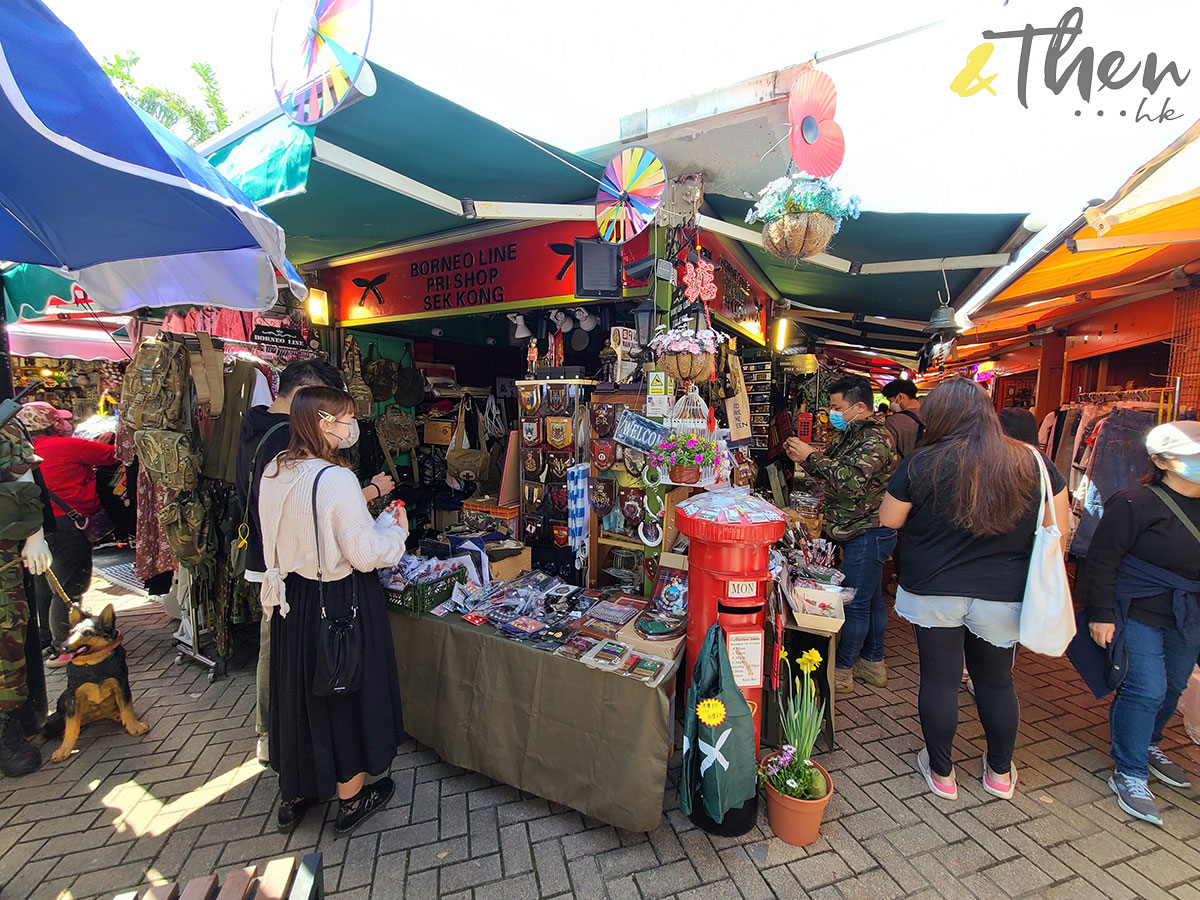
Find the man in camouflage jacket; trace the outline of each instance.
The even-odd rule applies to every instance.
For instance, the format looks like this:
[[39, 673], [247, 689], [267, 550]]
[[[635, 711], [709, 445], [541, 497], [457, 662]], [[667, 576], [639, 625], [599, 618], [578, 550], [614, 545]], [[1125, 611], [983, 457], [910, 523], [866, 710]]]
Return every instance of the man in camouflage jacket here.
[[886, 686], [887, 676], [884, 661], [884, 636], [888, 619], [882, 591], [882, 572], [896, 542], [896, 531], [880, 526], [878, 511], [898, 458], [894, 436], [873, 409], [873, 392], [869, 380], [861, 376], [847, 376], [829, 385], [831, 425], [839, 432], [824, 453], [794, 437], [787, 442], [787, 453], [805, 473], [824, 482], [823, 535], [839, 544], [846, 586], [855, 588], [855, 597], [845, 608], [845, 623], [839, 637], [836, 659], [835, 684], [837, 692], [852, 693], [856, 679], [877, 686]]
[[[20, 517], [12, 517], [7, 512], [0, 526], [0, 772], [9, 777], [27, 774], [41, 766], [41, 753], [28, 742], [19, 713], [29, 696], [26, 643], [30, 616], [23, 567], [40, 568], [49, 566], [49, 551], [43, 536], [44, 510], [24, 510]], [[31, 467], [37, 460], [32, 446], [18, 425], [11, 423], [0, 430], [0, 491], [20, 481], [32, 480]], [[40, 655], [34, 659], [40, 665]]]

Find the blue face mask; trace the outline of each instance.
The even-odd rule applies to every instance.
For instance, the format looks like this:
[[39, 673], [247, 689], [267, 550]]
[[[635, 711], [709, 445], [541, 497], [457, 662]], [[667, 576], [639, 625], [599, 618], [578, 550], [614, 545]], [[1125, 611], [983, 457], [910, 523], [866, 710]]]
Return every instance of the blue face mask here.
[[1176, 461], [1178, 468], [1174, 470], [1178, 476], [1189, 482], [1200, 484], [1200, 457], [1194, 456], [1183, 458], [1177, 458]]
[[842, 412], [835, 410], [830, 410], [829, 417], [829, 421], [831, 426], [840, 431], [844, 431], [852, 421], [856, 421], [856, 419], [846, 420]]

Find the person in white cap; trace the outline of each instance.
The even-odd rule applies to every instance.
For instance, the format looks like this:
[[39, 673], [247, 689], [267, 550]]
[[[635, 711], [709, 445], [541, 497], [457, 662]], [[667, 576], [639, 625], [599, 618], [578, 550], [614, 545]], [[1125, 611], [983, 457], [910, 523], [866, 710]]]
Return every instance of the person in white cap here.
[[1125, 813], [1158, 825], [1164, 824], [1148, 785], [1149, 775], [1174, 788], [1189, 789], [1192, 779], [1160, 747], [1164, 728], [1174, 713], [1200, 652], [1200, 422], [1178, 420], [1151, 429], [1145, 441], [1152, 465], [1146, 484], [1114, 494], [1108, 501], [1087, 555], [1086, 592], [1090, 634], [1097, 644], [1124, 653], [1126, 674], [1114, 697], [1110, 714], [1113, 773], [1108, 783]]

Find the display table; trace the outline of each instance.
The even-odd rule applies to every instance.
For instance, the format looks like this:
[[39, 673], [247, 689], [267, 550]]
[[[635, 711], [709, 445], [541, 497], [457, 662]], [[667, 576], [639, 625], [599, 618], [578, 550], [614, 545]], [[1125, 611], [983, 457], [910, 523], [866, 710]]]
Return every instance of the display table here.
[[393, 612], [391, 618], [406, 731], [450, 764], [477, 772], [630, 831], [652, 831], [660, 825], [672, 728], [670, 707], [678, 661], [656, 689], [634, 679], [602, 671], [497, 635], [490, 625], [474, 626], [456, 615], [415, 619]]

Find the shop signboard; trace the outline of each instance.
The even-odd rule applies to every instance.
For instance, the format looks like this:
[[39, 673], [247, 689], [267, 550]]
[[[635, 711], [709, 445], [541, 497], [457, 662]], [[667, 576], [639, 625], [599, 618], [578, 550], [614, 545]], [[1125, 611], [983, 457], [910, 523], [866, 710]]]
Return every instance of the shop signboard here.
[[309, 349], [309, 345], [299, 328], [291, 328], [281, 325], [270, 325], [259, 322], [254, 325], [251, 336], [254, 343], [269, 347], [281, 349], [294, 349], [305, 350]]
[[[344, 325], [491, 312], [500, 306], [510, 309], [559, 303], [577, 305], [574, 295], [574, 241], [576, 237], [595, 238], [595, 223], [577, 220], [551, 223], [419, 249], [323, 270], [321, 281], [333, 298], [339, 321]], [[627, 245], [623, 252], [627, 260], [643, 250]]]
[[618, 420], [614, 436], [617, 443], [647, 452], [656, 449], [661, 442], [670, 436], [670, 429], [627, 409], [623, 412]]

